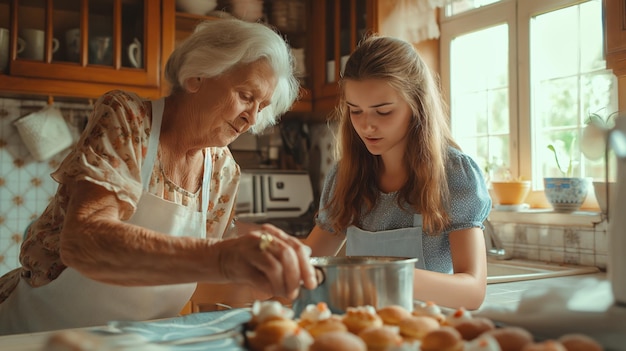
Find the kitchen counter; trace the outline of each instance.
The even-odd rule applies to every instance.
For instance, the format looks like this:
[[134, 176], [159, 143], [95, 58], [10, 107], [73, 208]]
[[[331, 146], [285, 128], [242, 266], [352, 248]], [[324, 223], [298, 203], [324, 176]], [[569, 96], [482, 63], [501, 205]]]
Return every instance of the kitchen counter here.
[[[594, 302], [588, 305], [587, 311], [572, 311], [571, 307], [563, 304], [563, 294], [550, 295], [551, 289], [557, 288], [559, 292], [569, 291], [574, 292], [583, 285], [588, 289], [590, 284], [606, 288], [608, 283], [605, 273], [582, 275], [495, 284], [488, 284], [486, 301], [474, 314], [486, 316], [504, 324], [524, 327], [541, 338], [551, 338], [570, 332], [583, 332], [592, 336], [604, 344], [607, 351], [626, 350], [626, 308], [607, 307], [605, 312], [593, 311], [612, 305], [602, 295], [607, 291], [600, 291], [600, 295], [588, 297]], [[159, 337], [168, 334], [175, 334], [178, 328], [189, 329], [218, 331], [230, 328], [236, 323], [240, 323], [249, 317], [247, 310], [231, 310], [235, 313], [225, 311], [198, 313], [175, 319], [145, 323], [140, 322], [121, 325], [126, 331], [134, 328], [149, 336], [153, 333]], [[0, 350], [25, 351], [40, 351], [51, 333], [45, 332], [0, 337]], [[223, 350], [240, 350], [232, 340], [226, 341], [214, 341], [210, 349]], [[156, 323], [159, 328], [166, 327], [169, 333], [154, 329]], [[187, 345], [180, 349], [189, 350], [196, 349], [191, 345]], [[198, 344], [198, 350], [206, 349], [206, 344]], [[95, 330], [102, 330], [107, 328], [95, 328]], [[93, 327], [82, 330], [94, 330]], [[132, 348], [132, 350], [141, 350], [141, 348]]]

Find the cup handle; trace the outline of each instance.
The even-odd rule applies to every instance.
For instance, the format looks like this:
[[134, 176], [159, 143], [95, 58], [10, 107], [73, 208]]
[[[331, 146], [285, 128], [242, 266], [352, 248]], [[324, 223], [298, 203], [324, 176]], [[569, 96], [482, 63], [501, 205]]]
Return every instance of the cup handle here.
[[17, 46], [17, 52], [18, 54], [23, 52], [26, 46], [26, 42], [21, 38], [18, 37]]
[[138, 39], [134, 38], [136, 39], [128, 46], [128, 57], [130, 61], [132, 66], [136, 68], [140, 68], [141, 66], [141, 53], [141, 45]]
[[59, 40], [55, 38], [52, 38], [52, 52], [55, 53], [59, 48]]

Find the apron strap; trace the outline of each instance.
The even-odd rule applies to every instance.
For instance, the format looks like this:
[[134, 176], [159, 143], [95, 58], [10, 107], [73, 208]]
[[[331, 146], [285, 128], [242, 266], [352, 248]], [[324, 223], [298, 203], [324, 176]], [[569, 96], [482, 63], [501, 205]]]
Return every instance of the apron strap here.
[[205, 148], [205, 157], [204, 172], [202, 190], [201, 194], [202, 198], [202, 202], [201, 209], [206, 223], [206, 214], [208, 210], [209, 199], [210, 191], [210, 186], [212, 179], [212, 157], [210, 148]]
[[152, 124], [148, 144], [147, 153], [142, 166], [141, 175], [144, 190], [148, 190], [149, 183], [157, 153], [159, 141], [161, 124], [164, 108], [164, 98], [151, 101], [152, 109]]

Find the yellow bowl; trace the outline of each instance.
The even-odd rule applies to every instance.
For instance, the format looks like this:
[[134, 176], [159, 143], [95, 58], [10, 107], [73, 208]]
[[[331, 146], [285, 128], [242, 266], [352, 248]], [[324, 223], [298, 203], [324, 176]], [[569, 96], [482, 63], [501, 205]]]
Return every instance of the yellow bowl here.
[[515, 205], [522, 204], [526, 198], [530, 190], [531, 183], [528, 179], [528, 181], [515, 181], [495, 182], [491, 182], [494, 198], [494, 202], [498, 204], [505, 205]]

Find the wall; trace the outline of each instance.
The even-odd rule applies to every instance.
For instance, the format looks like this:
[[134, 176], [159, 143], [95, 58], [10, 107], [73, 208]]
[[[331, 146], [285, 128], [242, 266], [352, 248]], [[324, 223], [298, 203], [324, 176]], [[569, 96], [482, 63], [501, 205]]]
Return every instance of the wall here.
[[563, 264], [593, 266], [603, 269], [607, 269], [608, 251], [608, 243], [607, 222], [603, 221], [591, 227], [587, 226], [565, 226], [495, 222], [491, 220], [494, 231], [501, 240], [505, 250], [516, 258]]
[[[50, 176], [67, 152], [67, 149], [44, 162], [38, 162], [32, 157], [21, 138], [13, 122], [19, 118], [42, 108], [47, 103], [40, 101], [5, 99], [0, 98], [0, 275], [18, 266], [18, 256], [24, 230], [30, 222], [41, 214], [56, 191], [57, 184]], [[69, 127], [73, 138], [77, 140], [79, 133], [86, 119], [89, 108], [89, 104], [81, 104], [55, 103], [56, 107], [60, 108]]]

